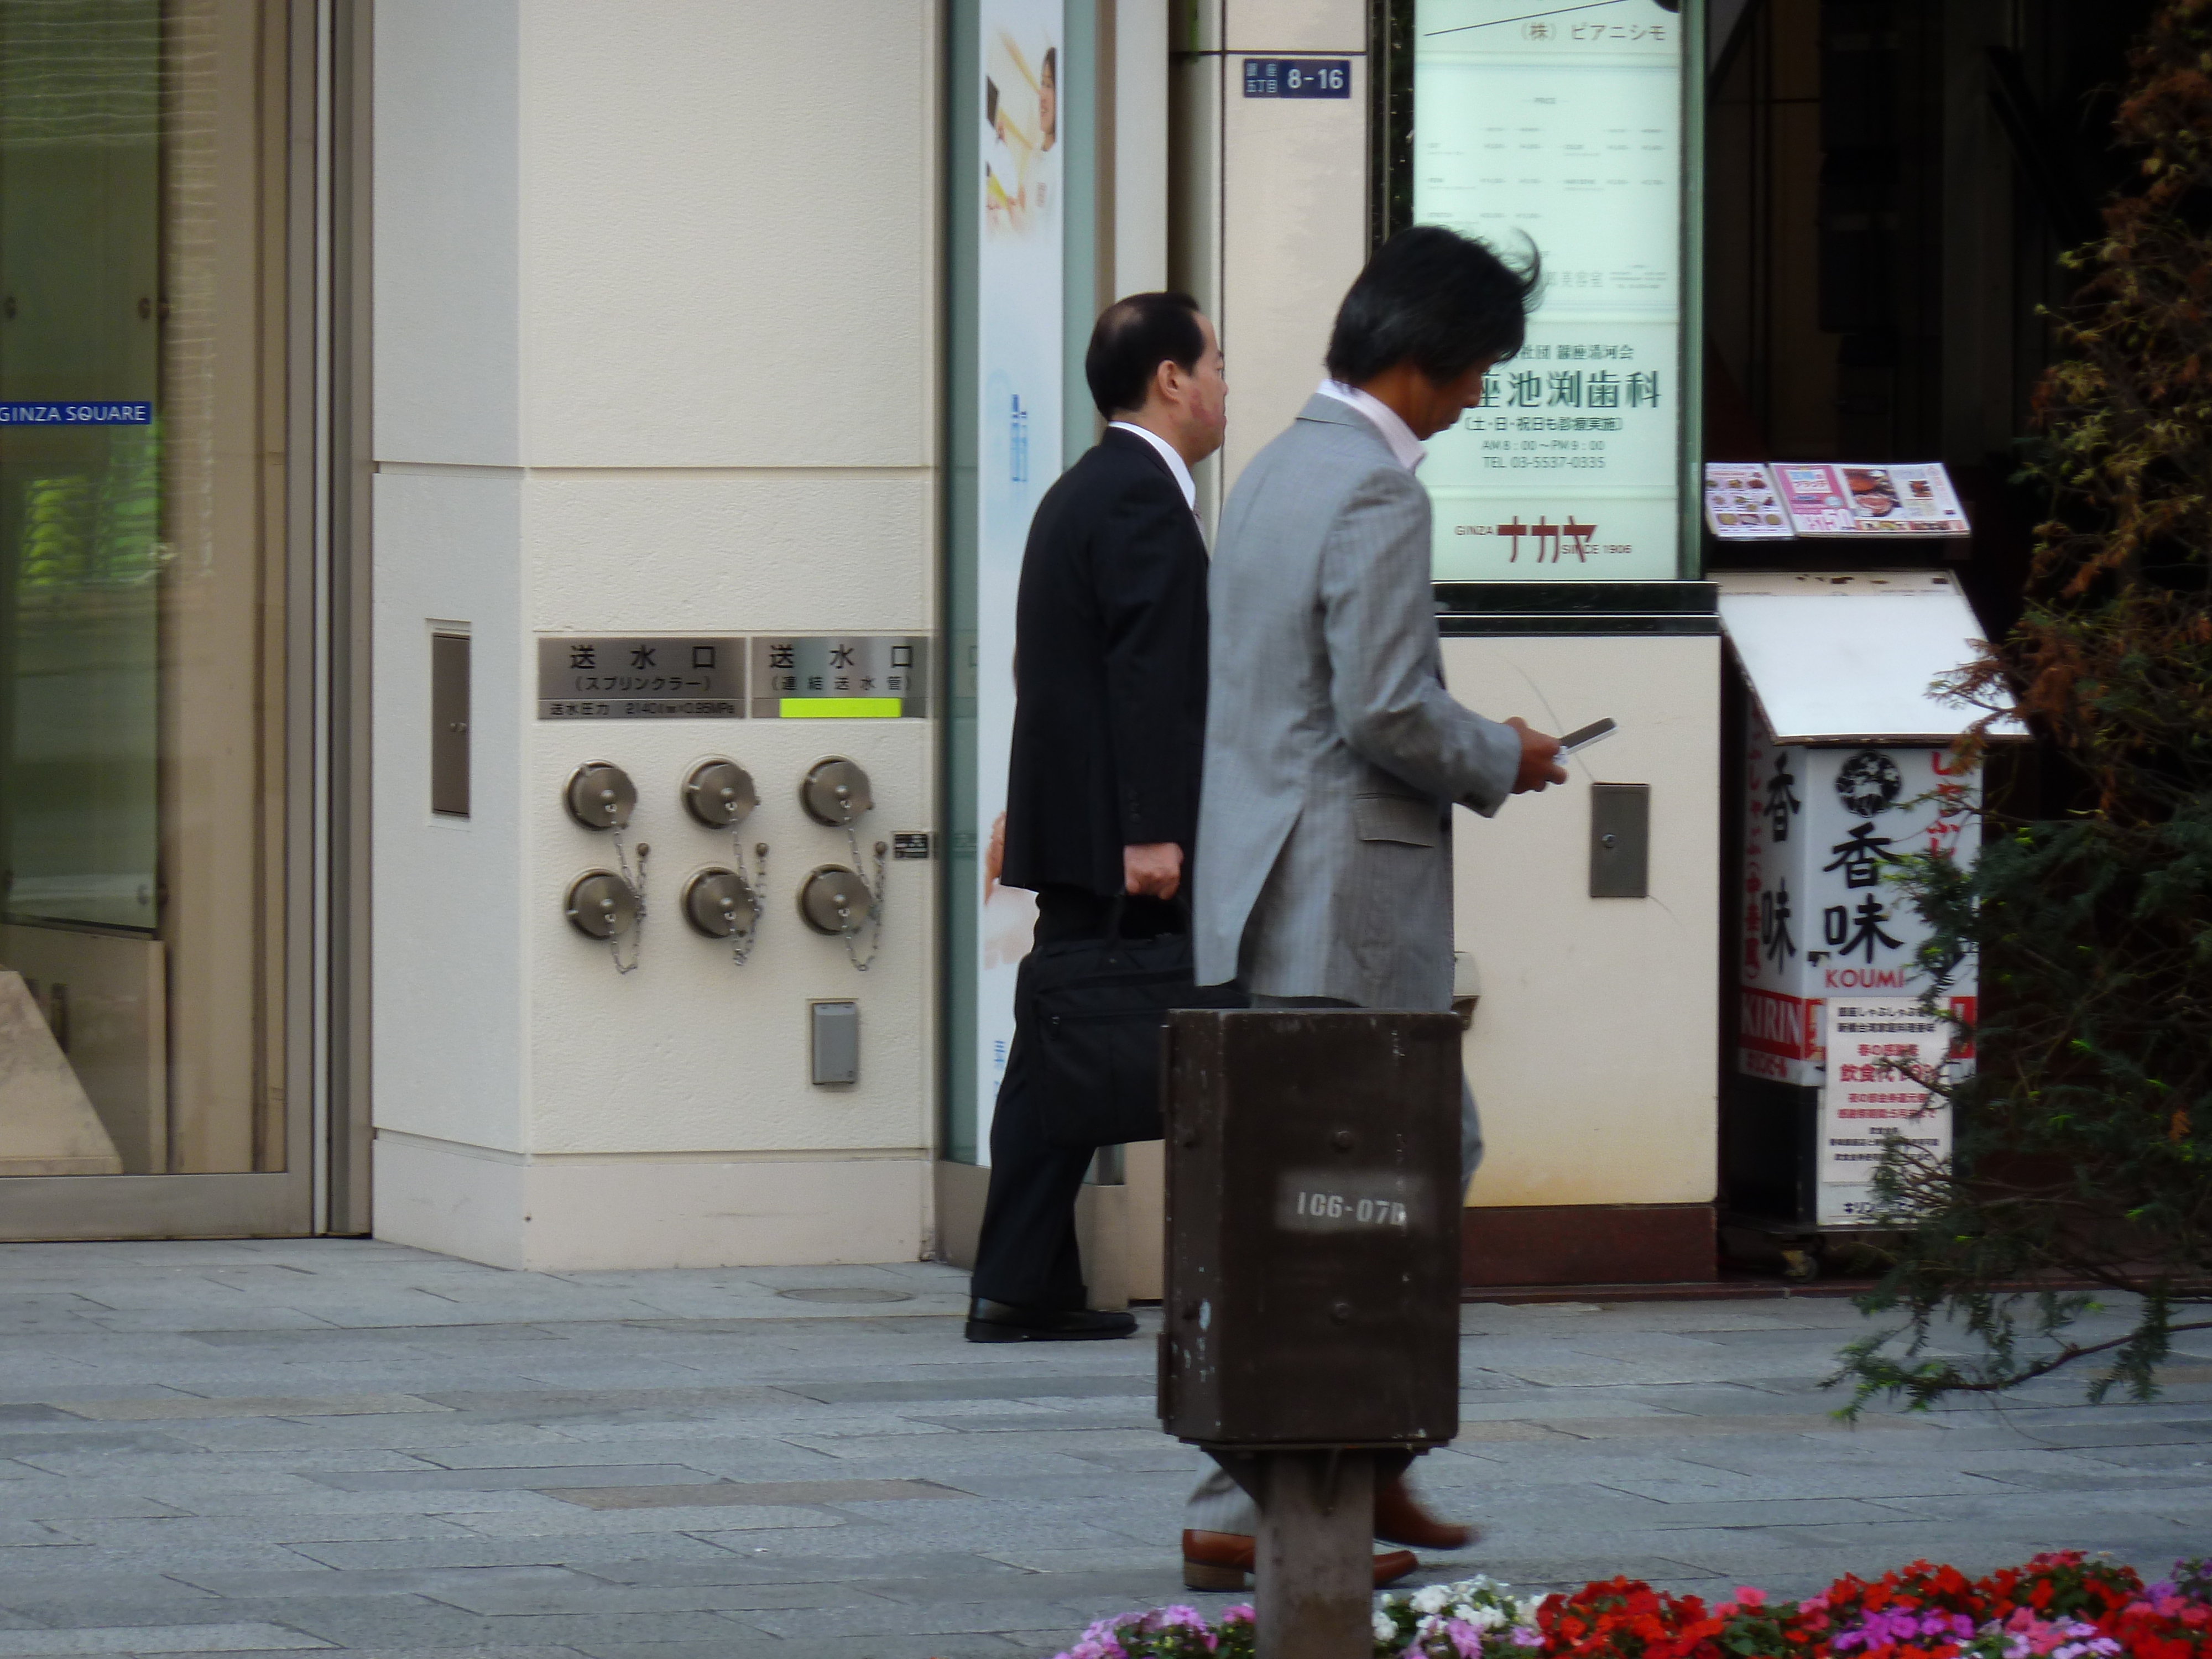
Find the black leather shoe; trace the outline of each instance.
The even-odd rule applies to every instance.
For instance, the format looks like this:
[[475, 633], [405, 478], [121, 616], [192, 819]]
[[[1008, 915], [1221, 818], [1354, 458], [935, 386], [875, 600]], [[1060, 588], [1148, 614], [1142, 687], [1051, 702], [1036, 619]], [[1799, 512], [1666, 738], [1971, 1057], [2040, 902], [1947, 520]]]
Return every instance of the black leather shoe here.
[[973, 1297], [965, 1328], [965, 1339], [972, 1342], [1003, 1342], [1103, 1340], [1127, 1337], [1135, 1332], [1136, 1322], [1130, 1314], [1078, 1310], [1054, 1310], [1025, 1308]]

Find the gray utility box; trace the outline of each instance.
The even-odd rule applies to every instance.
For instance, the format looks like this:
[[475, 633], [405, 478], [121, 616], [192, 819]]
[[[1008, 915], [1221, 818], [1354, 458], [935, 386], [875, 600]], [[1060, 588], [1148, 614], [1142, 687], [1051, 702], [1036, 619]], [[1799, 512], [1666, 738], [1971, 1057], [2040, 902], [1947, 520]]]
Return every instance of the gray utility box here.
[[1204, 1010], [1170, 1013], [1164, 1038], [1168, 1243], [1158, 1385], [1158, 1410], [1167, 1433], [1209, 1448], [1426, 1447], [1448, 1443], [1457, 1431], [1462, 1026], [1451, 1013], [1349, 1011]]

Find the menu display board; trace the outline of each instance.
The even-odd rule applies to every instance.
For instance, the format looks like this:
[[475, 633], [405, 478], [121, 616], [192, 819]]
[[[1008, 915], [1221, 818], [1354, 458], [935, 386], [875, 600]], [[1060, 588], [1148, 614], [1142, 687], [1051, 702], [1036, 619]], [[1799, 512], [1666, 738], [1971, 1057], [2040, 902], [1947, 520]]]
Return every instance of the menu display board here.
[[1712, 463], [1705, 467], [1704, 503], [1707, 526], [1717, 538], [1732, 541], [1805, 538], [1832, 538], [1908, 534], [1966, 537], [1971, 528], [1944, 467], [1940, 463], [1863, 465]]
[[1787, 463], [1776, 466], [1777, 481], [1797, 535], [1819, 538], [1905, 533], [1966, 536], [1969, 526], [1944, 468], [1940, 465], [1814, 465]]
[[1790, 539], [1795, 533], [1770, 470], [1760, 464], [1707, 464], [1704, 477], [1704, 505], [1707, 526], [1715, 536], [1726, 540]]
[[1677, 574], [1680, 440], [1681, 19], [1654, 0], [1614, 0], [1553, 12], [1516, 0], [1416, 0], [1414, 218], [1480, 238], [1510, 259], [1538, 255], [1544, 283], [1522, 352], [1489, 375], [1483, 403], [1432, 440], [1420, 474], [1434, 503], [1435, 574], [1438, 580], [1649, 580]]

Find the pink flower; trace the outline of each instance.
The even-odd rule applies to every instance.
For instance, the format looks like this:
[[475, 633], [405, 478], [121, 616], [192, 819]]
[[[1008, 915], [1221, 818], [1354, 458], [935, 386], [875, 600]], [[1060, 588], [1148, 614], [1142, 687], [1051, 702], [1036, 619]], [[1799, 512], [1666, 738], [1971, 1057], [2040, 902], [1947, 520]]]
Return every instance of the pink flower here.
[[1482, 1645], [1482, 1632], [1476, 1627], [1459, 1620], [1452, 1620], [1444, 1626], [1444, 1632], [1461, 1659], [1479, 1659]]
[[2033, 1608], [2020, 1607], [1996, 1629], [2004, 1636], [2002, 1651], [2008, 1659], [2107, 1659], [2122, 1652], [2118, 1643], [2112, 1638], [2100, 1636], [2094, 1626], [2076, 1620], [2045, 1621], [2037, 1617]]

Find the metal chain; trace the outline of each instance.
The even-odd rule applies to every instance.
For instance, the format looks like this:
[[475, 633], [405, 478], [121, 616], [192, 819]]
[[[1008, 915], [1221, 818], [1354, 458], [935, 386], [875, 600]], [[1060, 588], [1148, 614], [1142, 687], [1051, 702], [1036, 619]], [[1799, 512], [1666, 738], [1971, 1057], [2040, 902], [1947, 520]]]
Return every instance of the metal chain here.
[[[882, 916], [888, 842], [879, 840], [875, 844], [875, 879], [871, 890], [866, 920], [872, 926], [871, 942], [866, 960], [860, 956], [856, 940], [859, 930], [856, 927], [842, 933], [849, 958], [857, 971], [867, 972], [881, 949], [883, 929]], [[862, 861], [856, 831], [849, 822], [845, 825], [855, 875], [861, 873]]]
[[[732, 942], [732, 951], [734, 964], [744, 967], [757, 942], [759, 926], [764, 909], [768, 842], [757, 842], [755, 851], [757, 864], [748, 895], [754, 925], [739, 939]], [[732, 859], [740, 877], [744, 875], [746, 866], [742, 841], [737, 827], [732, 826]]]
[[609, 939], [610, 951], [618, 974], [624, 975], [635, 971], [641, 962], [642, 933], [647, 912], [646, 898], [646, 870], [650, 844], [639, 842], [637, 870], [634, 878], [624, 849], [622, 829], [618, 825], [613, 829], [613, 841], [622, 880], [632, 889], [636, 902], [631, 959], [626, 966], [623, 961], [618, 934]]

